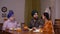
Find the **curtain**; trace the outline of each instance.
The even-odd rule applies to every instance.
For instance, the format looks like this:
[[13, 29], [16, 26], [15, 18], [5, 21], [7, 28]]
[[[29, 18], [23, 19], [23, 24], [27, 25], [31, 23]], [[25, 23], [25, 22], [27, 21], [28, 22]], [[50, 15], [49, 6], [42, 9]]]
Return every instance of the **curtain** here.
[[24, 14], [25, 12], [24, 16], [25, 20], [24, 18], [25, 22], [25, 24], [28, 24], [32, 17], [31, 14], [32, 10], [37, 10], [39, 14], [39, 18], [41, 13], [40, 12], [40, 0], [25, 0], [25, 10]]

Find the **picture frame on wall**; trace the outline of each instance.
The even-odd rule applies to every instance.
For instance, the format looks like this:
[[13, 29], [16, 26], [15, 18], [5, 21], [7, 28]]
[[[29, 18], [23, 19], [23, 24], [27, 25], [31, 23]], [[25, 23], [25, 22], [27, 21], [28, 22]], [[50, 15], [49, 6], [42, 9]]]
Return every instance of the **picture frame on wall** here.
[[7, 12], [7, 7], [2, 7], [1, 10], [3, 12]]
[[6, 13], [2, 13], [2, 17], [7, 17], [7, 14]]

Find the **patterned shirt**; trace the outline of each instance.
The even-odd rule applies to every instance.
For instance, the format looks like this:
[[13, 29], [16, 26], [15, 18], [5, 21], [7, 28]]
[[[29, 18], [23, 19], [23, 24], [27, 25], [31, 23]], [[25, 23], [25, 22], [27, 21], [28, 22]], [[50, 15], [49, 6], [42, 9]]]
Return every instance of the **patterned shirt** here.
[[39, 19], [38, 18], [35, 22], [34, 19], [32, 19], [29, 24], [29, 28], [33, 28], [34, 27], [39, 28], [39, 26], [42, 27], [44, 23], [43, 20]]

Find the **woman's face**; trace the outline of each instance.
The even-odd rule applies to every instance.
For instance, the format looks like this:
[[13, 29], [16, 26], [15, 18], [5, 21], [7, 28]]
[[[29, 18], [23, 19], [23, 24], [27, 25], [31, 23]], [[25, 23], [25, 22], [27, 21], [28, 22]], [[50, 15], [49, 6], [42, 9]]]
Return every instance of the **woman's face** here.
[[45, 18], [45, 16], [43, 14], [42, 17], [43, 21]]
[[33, 16], [34, 18], [38, 18], [38, 14], [36, 12]]

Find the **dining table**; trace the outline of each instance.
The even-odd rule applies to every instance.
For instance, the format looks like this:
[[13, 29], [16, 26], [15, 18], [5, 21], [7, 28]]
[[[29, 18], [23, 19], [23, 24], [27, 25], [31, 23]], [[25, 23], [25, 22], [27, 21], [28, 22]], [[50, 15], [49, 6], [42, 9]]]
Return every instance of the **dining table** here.
[[0, 31], [0, 34], [55, 34], [52, 32], [39, 32], [27, 31], [13, 31], [9, 32], [5, 31]]

